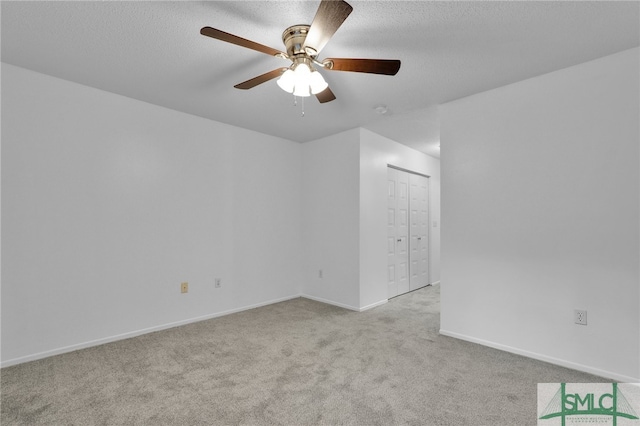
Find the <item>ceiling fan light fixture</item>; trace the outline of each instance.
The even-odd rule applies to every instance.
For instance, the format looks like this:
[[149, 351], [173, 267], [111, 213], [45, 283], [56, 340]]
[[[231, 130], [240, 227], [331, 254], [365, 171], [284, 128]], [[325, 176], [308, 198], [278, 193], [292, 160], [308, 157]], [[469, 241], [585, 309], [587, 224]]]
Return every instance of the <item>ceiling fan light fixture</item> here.
[[298, 97], [308, 97], [322, 92], [329, 86], [320, 73], [303, 60], [296, 63], [293, 67], [285, 71], [277, 81], [278, 86], [285, 91], [293, 94]]
[[293, 71], [294, 87], [293, 92], [294, 96], [301, 97], [308, 97], [311, 95], [310, 88], [310, 83], [311, 71], [310, 67], [307, 63], [303, 62], [298, 62], [295, 66]]
[[322, 92], [328, 87], [328, 83], [324, 79], [323, 77], [318, 71], [314, 70], [310, 75], [309, 80], [309, 84], [311, 89], [311, 93], [315, 95]]
[[293, 93], [295, 85], [295, 74], [293, 70], [287, 69], [277, 81], [278, 86], [283, 90], [289, 93]]
[[301, 62], [296, 65], [294, 69], [296, 86], [299, 85], [308, 84], [311, 71], [309, 65], [303, 62]]

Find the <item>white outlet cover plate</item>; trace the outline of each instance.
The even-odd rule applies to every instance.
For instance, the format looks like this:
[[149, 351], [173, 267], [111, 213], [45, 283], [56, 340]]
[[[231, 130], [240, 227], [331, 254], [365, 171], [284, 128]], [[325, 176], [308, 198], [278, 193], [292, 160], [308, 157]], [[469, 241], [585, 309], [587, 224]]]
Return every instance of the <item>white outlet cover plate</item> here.
[[585, 310], [580, 310], [576, 309], [575, 311], [574, 309], [574, 322], [577, 324], [583, 325], [587, 325], [587, 311]]

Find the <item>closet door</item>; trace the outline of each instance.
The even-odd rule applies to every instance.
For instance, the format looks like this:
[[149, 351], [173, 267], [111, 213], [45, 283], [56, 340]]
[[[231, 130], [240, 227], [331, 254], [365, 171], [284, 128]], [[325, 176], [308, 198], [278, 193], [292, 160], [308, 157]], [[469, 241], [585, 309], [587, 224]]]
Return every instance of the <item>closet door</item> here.
[[410, 288], [409, 279], [409, 221], [408, 217], [409, 203], [409, 178], [408, 173], [393, 169], [388, 167], [388, 290], [388, 296], [389, 298], [408, 292]]
[[429, 284], [428, 269], [429, 250], [428, 229], [428, 178], [414, 174], [409, 174], [410, 214], [410, 290], [416, 290]]
[[397, 188], [397, 175], [398, 171], [388, 167], [388, 209], [387, 213], [388, 221], [388, 237], [387, 241], [388, 247], [388, 299], [397, 296], [398, 292], [396, 278], [396, 222]]

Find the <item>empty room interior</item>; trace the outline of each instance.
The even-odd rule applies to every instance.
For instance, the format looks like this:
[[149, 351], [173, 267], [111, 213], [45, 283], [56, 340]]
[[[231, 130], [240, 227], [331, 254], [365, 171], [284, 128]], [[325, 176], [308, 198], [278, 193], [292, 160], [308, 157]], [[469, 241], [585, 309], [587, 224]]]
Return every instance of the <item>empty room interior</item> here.
[[640, 2], [545, 2], [323, 1], [83, 2], [1, 1], [1, 305], [0, 378], [2, 424], [439, 424], [500, 425], [537, 424], [536, 383], [640, 382]]

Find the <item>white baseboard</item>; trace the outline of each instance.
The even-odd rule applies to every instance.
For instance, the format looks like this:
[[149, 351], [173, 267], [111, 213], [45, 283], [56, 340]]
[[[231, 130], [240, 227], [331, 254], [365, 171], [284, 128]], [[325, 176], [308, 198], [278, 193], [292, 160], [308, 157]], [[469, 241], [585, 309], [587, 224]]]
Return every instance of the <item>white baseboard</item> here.
[[362, 312], [382, 305], [387, 303], [388, 301], [388, 299], [384, 299], [384, 300], [379, 301], [369, 305], [364, 306], [359, 309], [359, 312]]
[[436, 281], [432, 283], [429, 284], [433, 286], [440, 285], [440, 280], [439, 280], [437, 281]]
[[640, 382], [640, 378], [636, 378], [604, 370], [541, 354], [488, 341], [446, 330], [440, 329], [440, 334], [446, 336], [451, 337], [508, 352], [560, 366], [606, 378], [626, 383], [633, 383]]
[[300, 295], [285, 297], [242, 307], [205, 315], [152, 327], [94, 340], [29, 355], [0, 362], [0, 368], [3, 368], [48, 357], [104, 344], [112, 342], [126, 339], [150, 333], [206, 320], [231, 314], [264, 306], [293, 299], [300, 297]]
[[374, 303], [360, 308], [333, 301], [330, 300], [304, 294], [301, 294], [300, 297], [335, 306], [347, 309], [358, 312], [362, 312], [376, 307], [384, 304], [389, 301], [386, 299]]
[[318, 297], [305, 294], [301, 294], [300, 297], [331, 305], [358, 312], [360, 311], [360, 308], [345, 304]]

